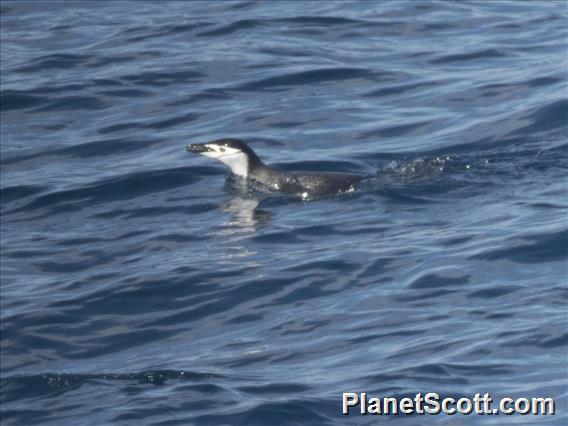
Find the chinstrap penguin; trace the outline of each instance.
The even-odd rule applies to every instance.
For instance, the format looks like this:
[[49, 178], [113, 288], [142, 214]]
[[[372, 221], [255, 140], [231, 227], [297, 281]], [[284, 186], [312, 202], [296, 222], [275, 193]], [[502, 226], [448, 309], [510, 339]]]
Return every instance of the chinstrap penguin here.
[[233, 138], [225, 138], [206, 143], [187, 145], [186, 149], [190, 152], [197, 153], [217, 160], [228, 166], [233, 174], [240, 177], [263, 185], [271, 190], [283, 193], [296, 195], [304, 199], [314, 196], [327, 196], [340, 193], [353, 192], [357, 186], [365, 177], [360, 175], [341, 173], [290, 173], [277, 170], [264, 164], [250, 147], [241, 140]]

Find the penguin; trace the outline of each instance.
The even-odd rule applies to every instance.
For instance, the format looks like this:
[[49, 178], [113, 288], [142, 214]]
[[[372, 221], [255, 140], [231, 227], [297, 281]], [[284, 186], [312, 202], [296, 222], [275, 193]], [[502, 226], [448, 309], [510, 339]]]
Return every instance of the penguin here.
[[304, 173], [291, 173], [278, 170], [263, 163], [255, 152], [244, 141], [234, 138], [226, 138], [204, 143], [187, 145], [187, 151], [200, 154], [219, 161], [228, 167], [233, 175], [261, 185], [272, 191], [297, 196], [303, 199], [336, 195], [336, 194], [354, 192], [365, 176], [355, 174], [326, 172]]

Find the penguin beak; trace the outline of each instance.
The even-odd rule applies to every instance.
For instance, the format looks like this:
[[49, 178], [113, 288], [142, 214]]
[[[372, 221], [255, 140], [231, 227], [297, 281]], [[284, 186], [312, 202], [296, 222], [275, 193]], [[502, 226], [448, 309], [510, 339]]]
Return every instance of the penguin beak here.
[[212, 151], [212, 149], [205, 144], [190, 144], [186, 146], [186, 150], [190, 152], [196, 153], [200, 153]]

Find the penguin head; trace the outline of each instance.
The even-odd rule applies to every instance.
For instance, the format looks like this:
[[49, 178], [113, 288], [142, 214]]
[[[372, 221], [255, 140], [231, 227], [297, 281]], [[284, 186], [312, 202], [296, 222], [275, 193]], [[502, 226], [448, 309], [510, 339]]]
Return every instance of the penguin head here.
[[197, 153], [217, 160], [229, 167], [233, 174], [246, 178], [249, 174], [250, 168], [261, 162], [252, 149], [241, 140], [233, 138], [225, 138], [206, 143], [196, 144], [190, 144], [185, 148], [190, 152]]

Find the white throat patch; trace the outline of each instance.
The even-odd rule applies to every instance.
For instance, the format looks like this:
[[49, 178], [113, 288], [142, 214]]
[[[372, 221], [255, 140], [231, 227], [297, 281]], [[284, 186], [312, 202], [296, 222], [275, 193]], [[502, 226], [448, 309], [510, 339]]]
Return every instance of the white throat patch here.
[[212, 150], [210, 151], [200, 153], [207, 157], [215, 159], [228, 166], [233, 174], [246, 178], [248, 175], [249, 163], [247, 154], [238, 149], [216, 145], [217, 144], [207, 144], [206, 146]]

